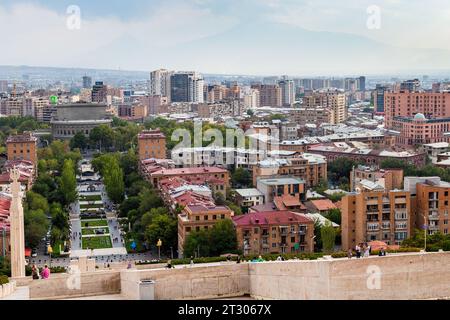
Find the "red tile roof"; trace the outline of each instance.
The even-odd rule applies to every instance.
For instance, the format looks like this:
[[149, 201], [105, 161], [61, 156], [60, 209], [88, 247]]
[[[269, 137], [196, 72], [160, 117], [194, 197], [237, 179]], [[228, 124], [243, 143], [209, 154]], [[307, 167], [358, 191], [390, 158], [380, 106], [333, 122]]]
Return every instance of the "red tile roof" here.
[[331, 200], [327, 199], [321, 199], [317, 200], [311, 200], [311, 203], [320, 211], [326, 211], [337, 208]]
[[313, 220], [309, 218], [302, 214], [289, 211], [270, 211], [266, 212], [261, 212], [251, 213], [244, 215], [234, 217], [233, 220], [234, 224], [239, 227], [259, 225], [261, 226], [266, 225], [274, 225], [298, 223], [313, 223]]
[[167, 169], [163, 169], [153, 172], [152, 175], [161, 175], [165, 176], [184, 175], [207, 174], [218, 174], [227, 173], [228, 171], [224, 169], [216, 167], [193, 167], [191, 168], [181, 168]]

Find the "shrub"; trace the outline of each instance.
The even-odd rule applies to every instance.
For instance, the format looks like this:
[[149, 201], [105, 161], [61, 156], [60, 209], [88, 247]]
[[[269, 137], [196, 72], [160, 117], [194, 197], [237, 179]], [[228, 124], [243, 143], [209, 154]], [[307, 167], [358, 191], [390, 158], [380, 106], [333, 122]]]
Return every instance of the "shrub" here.
[[334, 258], [342, 258], [347, 257], [347, 252], [341, 251], [343, 252], [335, 252], [331, 254], [331, 257]]
[[0, 285], [6, 284], [10, 283], [9, 282], [8, 276], [4, 275], [0, 275]]
[[66, 268], [64, 267], [58, 266], [54, 266], [56, 267], [51, 267], [50, 270], [51, 273], [64, 273], [66, 272]]

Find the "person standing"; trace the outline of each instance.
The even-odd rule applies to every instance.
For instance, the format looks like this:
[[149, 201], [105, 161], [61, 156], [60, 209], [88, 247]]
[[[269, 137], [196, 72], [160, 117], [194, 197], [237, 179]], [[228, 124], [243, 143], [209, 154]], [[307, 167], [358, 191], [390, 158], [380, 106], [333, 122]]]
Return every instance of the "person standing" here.
[[192, 255], [190, 258], [190, 266], [192, 267], [194, 265], [194, 261]]
[[39, 279], [39, 268], [34, 264], [33, 263], [32, 270], [32, 279], [35, 280]]
[[356, 253], [356, 257], [359, 259], [361, 256], [361, 247], [358, 245], [360, 244], [356, 245], [355, 249]]

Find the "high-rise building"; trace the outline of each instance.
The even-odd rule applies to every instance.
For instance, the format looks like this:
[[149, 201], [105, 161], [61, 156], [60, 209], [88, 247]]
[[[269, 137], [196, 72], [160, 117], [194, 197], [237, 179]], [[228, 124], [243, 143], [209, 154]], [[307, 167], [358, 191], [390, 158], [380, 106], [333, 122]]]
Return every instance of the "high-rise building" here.
[[365, 91], [366, 89], [366, 78], [365, 76], [361, 76], [358, 78], [357, 87], [359, 91]]
[[204, 89], [204, 81], [202, 77], [199, 73], [195, 72], [177, 72], [171, 75], [171, 102], [185, 102], [204, 103], [204, 97], [203, 93]]
[[92, 86], [92, 78], [88, 76], [83, 76], [82, 81], [83, 79], [83, 89], [90, 89]]
[[102, 103], [106, 102], [107, 94], [107, 86], [101, 81], [97, 81], [93, 87], [92, 90], [92, 102], [97, 103]]
[[168, 70], [164, 69], [160, 69], [150, 72], [150, 86], [149, 91], [150, 95], [158, 95], [163, 97], [167, 97], [170, 102], [171, 90], [171, 78], [172, 72]]
[[384, 102], [385, 94], [385, 93], [388, 89], [388, 87], [384, 85], [378, 84], [377, 84], [375, 89], [373, 93], [373, 99], [374, 109], [376, 113], [380, 114], [384, 114], [385, 110]]
[[260, 95], [259, 90], [255, 89], [248, 89], [244, 94], [244, 108], [247, 109], [254, 109], [259, 107], [260, 105]]
[[282, 103], [283, 106], [291, 106], [294, 104], [295, 100], [295, 90], [294, 81], [292, 80], [285, 79], [279, 81], [278, 84], [281, 89]]
[[251, 85], [253, 89], [257, 89], [259, 90], [260, 98], [260, 106], [279, 107], [283, 106], [282, 105], [282, 91], [279, 85], [275, 84], [274, 85], [266, 84], [259, 84], [255, 85]]
[[8, 81], [4, 80], [0, 80], [0, 93], [6, 93], [8, 90]]
[[319, 107], [317, 106], [328, 108], [332, 111], [332, 124], [336, 124], [344, 122], [347, 118], [346, 97], [345, 93], [340, 90], [330, 90], [323, 90], [314, 92], [310, 95], [303, 98], [303, 105], [306, 107]]

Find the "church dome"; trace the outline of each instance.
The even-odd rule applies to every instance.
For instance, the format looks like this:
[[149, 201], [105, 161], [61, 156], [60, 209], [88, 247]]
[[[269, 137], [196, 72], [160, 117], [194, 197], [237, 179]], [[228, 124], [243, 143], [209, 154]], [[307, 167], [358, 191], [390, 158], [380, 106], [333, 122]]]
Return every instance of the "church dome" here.
[[426, 119], [424, 115], [425, 114], [419, 113], [418, 113], [414, 116], [414, 120], [426, 120]]

